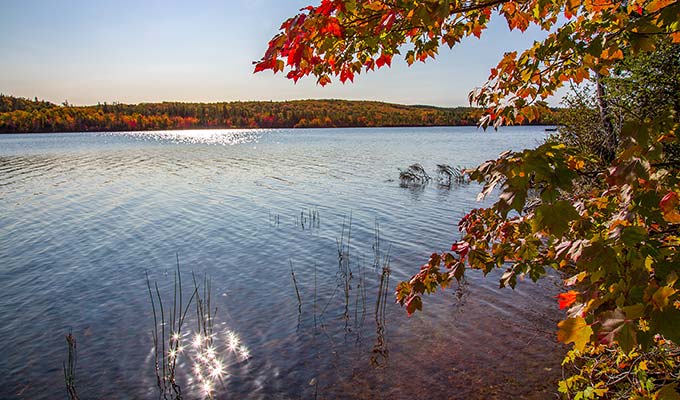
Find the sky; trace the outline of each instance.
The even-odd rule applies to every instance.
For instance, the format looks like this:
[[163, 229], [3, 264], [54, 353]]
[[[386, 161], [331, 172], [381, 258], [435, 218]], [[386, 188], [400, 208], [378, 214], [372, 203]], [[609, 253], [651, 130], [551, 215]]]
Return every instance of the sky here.
[[[450, 50], [445, 45], [436, 59], [408, 67], [402, 57], [393, 61], [392, 68], [385, 68], [356, 77], [354, 83], [341, 84], [337, 79], [322, 89], [311, 76], [295, 84], [280, 74], [275, 75], [269, 71], [253, 74], [253, 61], [261, 58], [269, 40], [276, 34], [281, 23], [304, 6], [318, 2], [314, 0], [233, 0], [216, 1], [128, 0], [105, 1], [79, 0], [2, 0], [0, 10], [0, 93], [31, 98], [36, 97], [57, 103], [68, 102], [75, 105], [86, 105], [107, 102], [133, 103], [167, 101], [204, 102], [262, 100], [320, 99], [325, 98], [383, 101], [404, 104], [423, 104], [441, 106], [466, 106], [468, 93], [485, 82], [490, 70], [507, 51], [524, 49], [546, 34], [539, 31], [510, 32], [503, 20], [496, 18], [481, 39], [471, 38]], [[559, 105], [559, 97], [549, 103]]]

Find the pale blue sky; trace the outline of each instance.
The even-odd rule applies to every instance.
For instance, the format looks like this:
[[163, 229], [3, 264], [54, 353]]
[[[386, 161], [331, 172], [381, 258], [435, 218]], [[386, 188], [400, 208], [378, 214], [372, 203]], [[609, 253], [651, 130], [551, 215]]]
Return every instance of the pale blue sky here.
[[276, 33], [281, 22], [304, 6], [316, 3], [312, 0], [233, 0], [227, 1], [105, 0], [0, 0], [0, 92], [30, 98], [35, 96], [59, 103], [65, 100], [78, 105], [117, 101], [127, 103], [166, 101], [196, 101], [277, 100], [319, 98], [366, 99], [408, 104], [427, 104], [443, 106], [467, 105], [467, 92], [485, 82], [489, 71], [506, 51], [523, 49], [542, 36], [539, 31], [509, 32], [504, 22], [498, 19], [480, 40], [470, 39], [451, 50], [443, 46], [437, 59], [407, 67], [402, 57], [395, 61], [392, 68], [359, 76], [353, 84], [342, 85], [337, 80], [324, 88], [318, 87], [313, 77], [295, 83], [270, 72], [253, 74], [251, 62], [260, 58], [268, 41]]

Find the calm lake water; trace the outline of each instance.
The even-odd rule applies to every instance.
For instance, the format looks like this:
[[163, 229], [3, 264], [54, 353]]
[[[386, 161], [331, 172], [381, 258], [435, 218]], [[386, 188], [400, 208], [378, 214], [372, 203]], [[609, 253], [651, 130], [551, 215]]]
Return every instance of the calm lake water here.
[[[543, 127], [513, 127], [484, 132], [471, 127], [426, 128], [206, 131], [0, 135], [0, 335], [4, 343], [0, 364], [0, 399], [49, 399], [66, 397], [62, 367], [68, 351], [65, 335], [72, 331], [78, 346], [76, 385], [81, 398], [158, 398], [153, 349], [153, 314], [145, 276], [157, 283], [167, 311], [173, 299], [174, 273], [178, 256], [187, 303], [192, 290], [191, 271], [201, 286], [206, 275], [211, 281], [215, 358], [223, 362], [223, 372], [211, 381], [216, 398], [306, 399], [319, 398], [415, 399], [424, 398], [553, 398], [563, 350], [556, 340], [558, 278], [520, 282], [516, 290], [498, 289], [498, 277], [469, 273], [465, 284], [425, 299], [424, 311], [411, 317], [392, 299], [396, 284], [416, 273], [432, 252], [448, 249], [458, 236], [457, 220], [477, 204], [478, 185], [444, 188], [434, 182], [425, 187], [399, 187], [399, 169], [418, 161], [434, 176], [437, 163], [470, 168], [507, 150], [537, 146], [545, 136]], [[182, 332], [185, 349], [178, 357], [178, 379], [186, 398], [202, 398], [204, 388], [195, 372], [196, 354], [190, 345], [196, 328], [196, 312], [192, 307]], [[374, 265], [376, 222], [379, 226], [379, 252], [382, 261], [389, 251], [390, 276], [384, 311], [376, 312], [382, 268]], [[338, 242], [346, 246], [349, 232], [349, 277], [339, 272]], [[293, 265], [302, 304], [300, 309], [290, 272]]]

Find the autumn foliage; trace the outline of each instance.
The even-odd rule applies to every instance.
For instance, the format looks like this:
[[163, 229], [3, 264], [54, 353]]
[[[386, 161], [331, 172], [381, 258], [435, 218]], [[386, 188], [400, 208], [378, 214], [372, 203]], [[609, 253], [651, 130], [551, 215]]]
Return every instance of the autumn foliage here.
[[[412, 106], [366, 101], [326, 100], [308, 100], [277, 102], [264, 101], [219, 103], [176, 103], [172, 102], [132, 104], [101, 104], [94, 106], [61, 106], [47, 102], [0, 95], [0, 133], [110, 131], [127, 131], [220, 128], [308, 128], [402, 126], [436, 126], [467, 125], [474, 126], [484, 112], [479, 108], [466, 107], [446, 108], [423, 106]], [[554, 123], [557, 115], [551, 112], [535, 123]]]
[[[611, 360], [635, 359], [635, 387], [625, 389], [628, 396], [643, 398], [677, 398], [680, 361], [674, 350], [680, 342], [680, 162], [677, 150], [680, 145], [680, 100], [672, 90], [667, 103], [653, 103], [654, 114], [638, 112], [639, 102], [615, 121], [600, 82], [613, 74], [626, 79], [625, 61], [653, 52], [661, 44], [672, 46], [669, 60], [680, 72], [680, 1], [660, 0], [603, 1], [509, 0], [471, 1], [439, 0], [368, 1], [324, 0], [284, 22], [255, 69], [283, 72], [293, 81], [312, 74], [322, 86], [337, 77], [344, 82], [363, 72], [390, 65], [395, 55], [402, 54], [408, 64], [436, 57], [440, 45], [453, 46], [468, 36], [482, 37], [491, 18], [504, 18], [510, 28], [522, 31], [533, 25], [545, 30], [547, 38], [522, 51], [507, 53], [491, 71], [487, 82], [470, 93], [470, 102], [487, 110], [479, 122], [482, 126], [518, 123], [536, 119], [542, 111], [540, 102], [566, 83], [581, 83], [589, 80], [597, 85], [598, 130], [607, 152], [589, 151], [553, 139], [535, 149], [505, 153], [467, 173], [483, 186], [480, 197], [498, 196], [493, 206], [471, 210], [459, 223], [460, 238], [449, 251], [433, 253], [417, 274], [396, 286], [396, 299], [410, 314], [423, 308], [423, 296], [449, 286], [472, 268], [486, 274], [497, 268], [504, 270], [499, 285], [514, 287], [521, 277], [539, 280], [551, 267], [564, 275], [565, 292], [559, 295], [555, 304], [567, 312], [558, 326], [557, 339], [573, 345], [570, 362], [576, 357], [599, 357], [610, 349], [620, 352], [597, 365], [617, 366]], [[609, 374], [613, 369], [599, 369], [586, 362], [579, 375], [561, 382], [561, 392], [581, 398], [604, 396], [628, 375], [591, 383], [591, 377]], [[661, 90], [644, 82], [635, 82], [649, 99]], [[640, 379], [655, 359], [655, 378]], [[640, 354], [652, 354], [649, 365], [640, 363]], [[676, 359], [672, 362], [658, 361], [659, 353]], [[640, 97], [634, 88], [628, 92], [628, 99]], [[678, 75], [671, 75], [670, 87], [677, 86]]]
[[537, 26], [549, 32], [546, 39], [521, 52], [508, 52], [491, 71], [488, 82], [470, 94], [470, 101], [489, 110], [481, 124], [516, 123], [536, 118], [540, 110], [535, 107], [535, 101], [545, 99], [566, 82], [581, 82], [597, 73], [607, 74], [610, 67], [626, 53], [652, 50], [655, 36], [666, 35], [676, 42], [680, 42], [680, 29], [677, 24], [680, 6], [677, 1], [658, 0], [610, 1], [535, 0], [523, 1], [496, 0], [482, 1], [430, 0], [390, 1], [322, 0], [320, 5], [303, 8], [299, 14], [284, 21], [277, 36], [272, 38], [262, 59], [255, 63], [255, 72], [266, 70], [285, 73], [286, 77], [295, 81], [307, 75], [314, 75], [320, 85], [327, 85], [335, 76], [344, 82], [353, 80], [356, 74], [391, 65], [394, 56], [402, 54], [408, 64], [436, 57], [441, 45], [452, 47], [468, 36], [481, 37], [492, 17], [503, 17], [510, 28], [523, 31], [530, 26]]

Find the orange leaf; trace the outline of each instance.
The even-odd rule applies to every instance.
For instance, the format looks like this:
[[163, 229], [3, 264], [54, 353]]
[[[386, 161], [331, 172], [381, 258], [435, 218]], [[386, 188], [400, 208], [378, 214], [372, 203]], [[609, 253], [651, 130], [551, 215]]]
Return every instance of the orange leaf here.
[[678, 207], [680, 204], [680, 200], [676, 192], [670, 192], [664, 196], [660, 202], [659, 205], [662, 211], [664, 220], [670, 223], [680, 223], [680, 213]]
[[680, 32], [674, 32], [670, 34], [671, 38], [674, 44], [675, 43], [680, 43]]
[[621, 49], [617, 48], [608, 48], [603, 51], [601, 56], [603, 59], [610, 60], [616, 60], [623, 59], [623, 53]]
[[571, 290], [565, 293], [561, 293], [557, 296], [556, 296], [558, 300], [559, 308], [562, 309], [566, 308], [573, 304], [576, 300], [577, 295], [579, 295], [579, 292]]

